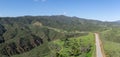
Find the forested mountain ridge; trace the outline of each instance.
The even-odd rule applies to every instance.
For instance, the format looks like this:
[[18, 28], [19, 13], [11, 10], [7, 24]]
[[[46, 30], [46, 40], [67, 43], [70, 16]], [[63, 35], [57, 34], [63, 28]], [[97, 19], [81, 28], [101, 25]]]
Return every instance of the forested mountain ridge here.
[[[84, 31], [82, 30], [87, 31], [92, 30], [90, 31], [94, 30], [94, 28], [100, 29], [98, 28], [105, 26], [109, 26], [109, 24], [111, 25], [111, 23], [108, 23], [110, 24], [107, 23], [106, 25], [106, 22], [103, 22], [95, 20], [90, 20], [82, 18], [74, 17], [70, 17], [62, 15], [57, 15], [55, 16], [30, 16], [16, 17], [4, 17], [2, 18], [1, 16], [0, 21], [0, 23], [5, 25], [6, 24], [12, 25], [17, 24], [20, 26], [20, 25], [23, 26], [24, 26], [35, 23], [36, 22], [40, 22], [42, 25], [47, 26], [53, 27], [56, 28], [68, 30], [68, 31], [73, 30], [79, 30]], [[86, 28], [90, 27], [89, 28], [89, 29]]]
[[[1, 46], [0, 51], [0, 57], [5, 56], [12, 56], [17, 54], [21, 54], [29, 51], [35, 48], [36, 47], [40, 46], [45, 45], [44, 47], [48, 48], [47, 46], [47, 42], [48, 44], [49, 42], [57, 39], [61, 39], [63, 40], [67, 38], [84, 35], [88, 35], [85, 33], [86, 34], [74, 33], [68, 33], [72, 31], [73, 32], [91, 32], [102, 31], [108, 29], [109, 27], [113, 27], [118, 26], [116, 27], [120, 26], [116, 23], [110, 22], [105, 22], [94, 20], [90, 20], [82, 18], [75, 17], [71, 17], [60, 15], [57, 16], [30, 16], [14, 17], [0, 17], [0, 48]], [[46, 48], [47, 51], [43, 51], [45, 52], [49, 52], [49, 48], [48, 51]], [[63, 32], [68, 32], [66, 33], [61, 33]], [[41, 52], [43, 52], [42, 49]], [[59, 31], [61, 32], [58, 32]]]

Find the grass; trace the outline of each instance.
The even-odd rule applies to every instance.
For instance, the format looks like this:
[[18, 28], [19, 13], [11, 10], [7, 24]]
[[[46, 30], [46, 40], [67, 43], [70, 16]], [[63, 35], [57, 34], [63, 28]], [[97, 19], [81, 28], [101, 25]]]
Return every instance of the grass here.
[[104, 47], [105, 53], [107, 57], [119, 57], [120, 55], [120, 43], [113, 42], [109, 41], [104, 41], [103, 44], [104, 42]]
[[[85, 52], [79, 55], [80, 56], [74, 56], [77, 57], [94, 57], [95, 51], [95, 41], [94, 36], [91, 32], [89, 35], [75, 38], [69, 38], [70, 44], [72, 44], [67, 47], [66, 46], [68, 45], [64, 45], [67, 43], [65, 41], [57, 40], [53, 41], [52, 44], [58, 45], [59, 48], [60, 46], [60, 50], [57, 52], [60, 54], [65, 55], [61, 57], [73, 57], [71, 56], [70, 56], [69, 51], [72, 51], [71, 47], [74, 45], [75, 45], [75, 47], [79, 48], [83, 46], [88, 46], [89, 44], [93, 47], [91, 47], [91, 51], [87, 53], [88, 52]], [[56, 52], [55, 48], [54, 48], [50, 51], [53, 52], [52, 54]]]
[[104, 49], [106, 56], [107, 57], [120, 57], [120, 46], [119, 37], [118, 36], [120, 35], [120, 31], [117, 29], [113, 29], [105, 31], [100, 34], [102, 42], [103, 42]]

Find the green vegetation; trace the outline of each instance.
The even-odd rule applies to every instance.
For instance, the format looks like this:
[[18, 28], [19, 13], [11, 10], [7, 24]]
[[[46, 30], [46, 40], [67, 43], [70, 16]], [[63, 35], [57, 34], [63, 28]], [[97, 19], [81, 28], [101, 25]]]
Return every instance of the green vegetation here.
[[105, 53], [107, 57], [119, 57], [120, 55], [120, 30], [119, 32], [120, 29], [118, 28], [112, 28], [112, 29], [105, 31], [101, 33], [101, 37], [104, 47]]
[[[95, 47], [95, 43], [94, 40], [95, 42], [94, 35], [91, 33], [85, 36], [73, 37], [68, 39], [68, 38], [63, 40], [57, 39], [59, 40], [55, 40], [51, 42], [47, 45], [46, 44], [41, 46], [39, 46], [29, 52], [24, 53], [20, 55], [11, 56], [14, 57], [42, 57], [40, 56], [45, 57], [92, 57], [94, 52]], [[41, 51], [41, 50], [45, 52], [44, 55]], [[48, 51], [49, 50], [51, 51]]]
[[[120, 27], [119, 23], [113, 22], [105, 22], [94, 20], [88, 20], [83, 18], [71, 17], [60, 15], [56, 16], [31, 16], [13, 17], [0, 17], [0, 57], [44, 57], [44, 56], [48, 57], [52, 56], [57, 57], [70, 57], [68, 56], [75, 57], [94, 57], [95, 53], [94, 41], [94, 37], [92, 33], [95, 32], [102, 32], [102, 33], [101, 36], [101, 37], [103, 41], [105, 50], [107, 55], [112, 56], [119, 56], [120, 52], [118, 47], [119, 47], [120, 40], [119, 36], [120, 34], [119, 27]], [[113, 48], [111, 48], [111, 50], [106, 49], [110, 47], [111, 46], [113, 46]], [[109, 29], [111, 28], [119, 28], [117, 29]], [[103, 32], [101, 31], [105, 31]], [[91, 34], [88, 34], [89, 33]], [[111, 45], [108, 45], [109, 44]]]
[[[0, 25], [1, 23], [0, 30], [0, 34], [1, 32], [0, 37], [1, 35], [0, 40], [0, 47], [1, 45], [0, 52], [0, 57], [5, 56], [9, 56], [9, 57], [14, 55], [18, 55], [24, 53], [22, 54], [28, 53], [32, 50], [37, 49], [37, 47], [40, 47], [41, 49], [39, 49], [41, 52], [41, 54], [38, 54], [41, 56], [46, 53], [49, 52], [50, 49], [46, 49], [46, 51], [45, 52], [43, 48], [48, 47], [48, 43], [56, 40], [63, 40], [68, 38], [82, 36], [87, 35], [87, 31], [95, 31], [94, 29], [102, 30], [97, 28], [102, 28], [102, 27], [97, 25], [92, 22], [87, 22], [90, 20], [86, 20], [81, 18], [82, 19], [75, 17], [70, 17], [64, 16], [60, 15], [62, 16], [32, 16], [16, 17], [1, 17], [0, 20]], [[94, 22], [98, 22], [102, 23], [103, 22], [97, 21]], [[40, 53], [36, 51], [36, 55], [38, 53]], [[92, 24], [91, 27], [88, 25]], [[89, 30], [87, 29], [89, 26]], [[90, 21], [92, 21], [91, 19]]]
[[92, 33], [86, 36], [71, 38], [63, 40], [56, 40], [50, 43], [50, 47], [49, 47], [51, 51], [50, 53], [51, 54], [47, 56], [50, 57], [92, 57], [94, 52], [95, 47], [95, 43], [94, 36]]
[[36, 47], [28, 52], [27, 52], [20, 54], [12, 56], [10, 57], [45, 57], [49, 52], [50, 51], [48, 47], [49, 46], [48, 43], [46, 43], [40, 46]]

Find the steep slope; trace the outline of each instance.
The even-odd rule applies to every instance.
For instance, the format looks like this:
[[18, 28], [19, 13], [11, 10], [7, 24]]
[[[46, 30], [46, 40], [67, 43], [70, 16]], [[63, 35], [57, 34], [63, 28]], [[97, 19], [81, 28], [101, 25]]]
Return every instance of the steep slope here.
[[[40, 47], [41, 47], [41, 52], [47, 53], [48, 51], [49, 53], [49, 49], [46, 49], [46, 51], [43, 51], [42, 48], [46, 47], [47, 48], [48, 43], [55, 40], [59, 39], [63, 40], [67, 38], [76, 37], [85, 35], [87, 35], [83, 33], [87, 32], [91, 32], [102, 31], [108, 29], [110, 27], [116, 25], [111, 22], [105, 22], [94, 20], [89, 20], [81, 18], [74, 17], [70, 17], [61, 15], [57, 16], [30, 16], [14, 17], [1, 17], [0, 20], [0, 47], [1, 45], [0, 50], [0, 57], [5, 56], [12, 56], [18, 54], [20, 54], [31, 51], [33, 49], [39, 46]], [[82, 33], [77, 33], [79, 32], [84, 32]], [[44, 53], [41, 53], [41, 57], [42, 55]]]
[[0, 43], [3, 43], [5, 41], [3, 35], [5, 33], [6, 29], [4, 28], [5, 27], [0, 24]]
[[[49, 42], [48, 46], [43, 45], [45, 46], [44, 47], [45, 48], [40, 48], [43, 47], [44, 46], [42, 46], [38, 46], [38, 47], [34, 49], [29, 52], [21, 54], [22, 55], [16, 55], [11, 57], [91, 57], [93, 54], [95, 47], [94, 43], [95, 43], [94, 39], [94, 35], [91, 33], [89, 34], [87, 34], [83, 36], [68, 38], [70, 39], [60, 40], [60, 39]], [[44, 52], [48, 50], [46, 49], [49, 49], [49, 52]], [[41, 53], [41, 49], [44, 51], [42, 52]]]

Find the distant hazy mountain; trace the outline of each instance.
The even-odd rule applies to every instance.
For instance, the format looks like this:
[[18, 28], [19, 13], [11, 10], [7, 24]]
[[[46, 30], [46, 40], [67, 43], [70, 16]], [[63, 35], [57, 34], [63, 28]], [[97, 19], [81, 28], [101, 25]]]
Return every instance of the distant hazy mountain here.
[[120, 20], [118, 20], [116, 21], [113, 22], [120, 23]]

